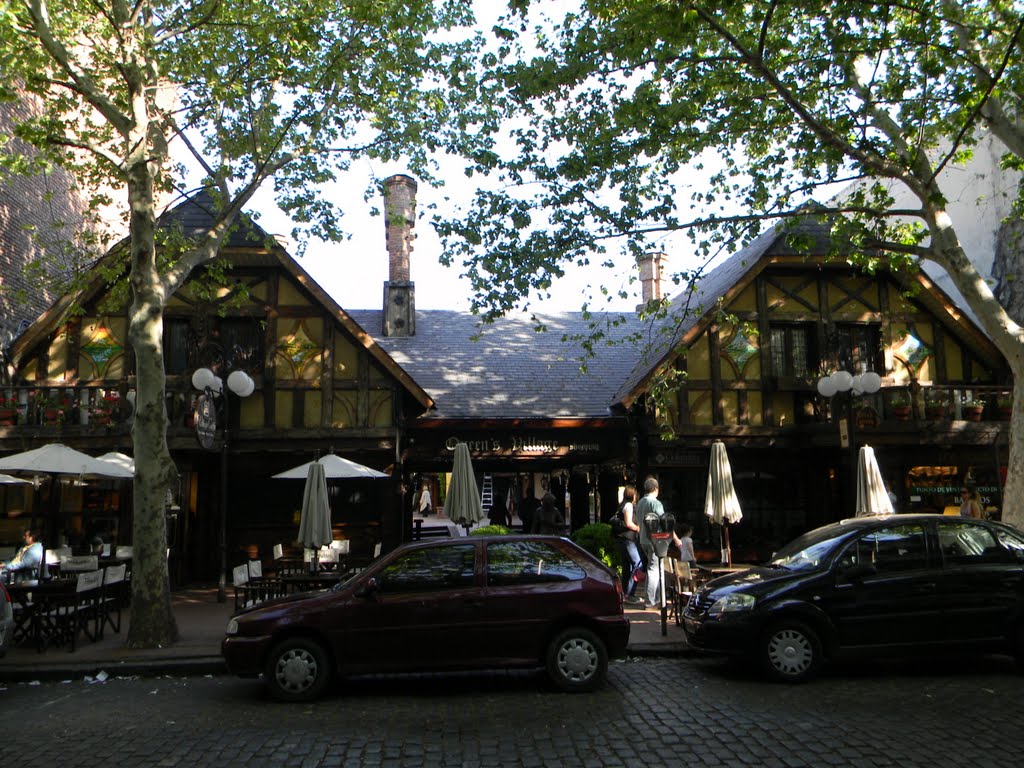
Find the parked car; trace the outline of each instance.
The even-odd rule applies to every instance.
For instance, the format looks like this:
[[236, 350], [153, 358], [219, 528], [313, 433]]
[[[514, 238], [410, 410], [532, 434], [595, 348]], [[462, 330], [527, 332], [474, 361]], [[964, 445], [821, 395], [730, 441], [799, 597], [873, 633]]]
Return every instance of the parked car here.
[[620, 582], [613, 572], [573, 542], [554, 536], [492, 536], [418, 542], [402, 546], [374, 562], [370, 567], [329, 591], [305, 593], [275, 600], [238, 614], [230, 620], [221, 650], [230, 671], [243, 677], [261, 674], [272, 695], [283, 700], [310, 700], [322, 693], [332, 677], [367, 673], [543, 667], [556, 685], [565, 691], [588, 691], [602, 684], [609, 658], [624, 654], [629, 634]]
[[4, 657], [11, 642], [14, 631], [14, 623], [12, 603], [4, 585], [0, 581], [0, 658]]
[[682, 613], [688, 643], [699, 649], [737, 655], [757, 662], [773, 678], [794, 683], [812, 676], [826, 659], [915, 654], [934, 651], [1009, 652], [1024, 660], [1024, 533], [1008, 525], [956, 516], [903, 514], [854, 518], [814, 530], [797, 538], [762, 566], [712, 580], [693, 595]]

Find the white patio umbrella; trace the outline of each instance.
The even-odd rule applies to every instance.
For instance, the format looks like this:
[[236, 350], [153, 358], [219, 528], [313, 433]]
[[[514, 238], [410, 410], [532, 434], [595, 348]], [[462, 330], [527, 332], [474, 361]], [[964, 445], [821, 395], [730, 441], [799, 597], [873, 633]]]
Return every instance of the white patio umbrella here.
[[742, 511], [735, 491], [730, 464], [724, 443], [716, 441], [712, 446], [705, 504], [705, 514], [713, 524], [721, 525], [724, 532], [723, 560], [731, 566], [731, 547], [729, 541], [729, 525], [738, 523], [742, 518]]
[[315, 460], [277, 474], [272, 477], [276, 479], [304, 479], [308, 477], [309, 467], [313, 464], [321, 465], [327, 479], [376, 478], [385, 478], [389, 476], [385, 473], [375, 470], [358, 463], [333, 454], [328, 454]]
[[484, 517], [480, 494], [472, 467], [468, 446], [464, 443], [456, 443], [451, 483], [446, 495], [444, 506], [445, 515], [454, 522], [468, 528]]
[[856, 516], [861, 516], [893, 514], [893, 508], [881, 474], [873, 448], [865, 445], [860, 448], [858, 456], [856, 486], [856, 505], [855, 512]]
[[331, 517], [324, 467], [315, 461], [309, 465], [303, 497], [298, 539], [304, 548], [314, 550], [313, 567], [315, 569], [319, 559], [317, 553], [321, 547], [328, 545], [332, 542]]
[[32, 481], [22, 478], [20, 478], [5, 474], [0, 473], [0, 484], [30, 484]]
[[134, 475], [135, 467], [133, 458], [123, 453], [114, 451], [106, 453], [96, 457], [99, 460], [109, 463], [126, 470]]
[[5, 457], [0, 460], [0, 471], [55, 475], [95, 476], [117, 478], [133, 478], [133, 472], [109, 462], [103, 461], [61, 444], [49, 444], [42, 447]]

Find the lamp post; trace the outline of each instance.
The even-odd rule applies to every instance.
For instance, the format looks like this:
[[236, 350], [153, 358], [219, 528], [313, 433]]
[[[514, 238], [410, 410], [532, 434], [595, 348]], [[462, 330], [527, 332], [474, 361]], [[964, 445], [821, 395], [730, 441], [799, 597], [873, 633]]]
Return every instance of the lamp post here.
[[227, 392], [231, 392], [240, 398], [248, 397], [255, 390], [255, 383], [248, 374], [240, 370], [233, 371], [228, 375], [226, 390], [223, 380], [210, 369], [204, 367], [196, 370], [191, 377], [194, 388], [204, 393], [200, 398], [196, 423], [197, 435], [202, 446], [208, 449], [213, 448], [213, 437], [216, 431], [216, 414], [213, 403], [217, 401], [221, 415], [223, 437], [220, 448], [220, 523], [218, 533], [218, 543], [220, 559], [220, 571], [218, 581], [218, 602], [226, 602], [226, 576], [227, 566], [226, 537], [228, 494], [227, 472], [228, 468], [229, 418], [230, 413]]
[[[844, 403], [844, 416], [838, 420], [840, 439], [840, 447], [848, 449], [848, 476], [847, 487], [852, 490], [856, 471], [857, 449], [855, 434], [855, 420], [853, 416], [853, 398], [861, 395], [877, 393], [881, 386], [881, 377], [873, 371], [867, 371], [854, 375], [845, 370], [838, 370], [830, 375], [821, 377], [817, 383], [817, 392], [827, 399], [842, 396]], [[856, 495], [851, 493], [853, 499], [852, 504], [856, 506]]]

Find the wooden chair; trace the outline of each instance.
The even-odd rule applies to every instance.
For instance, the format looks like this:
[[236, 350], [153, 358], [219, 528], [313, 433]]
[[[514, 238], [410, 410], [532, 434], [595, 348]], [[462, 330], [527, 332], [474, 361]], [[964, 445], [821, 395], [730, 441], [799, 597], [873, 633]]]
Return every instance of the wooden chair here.
[[674, 618], [677, 625], [682, 625], [682, 612], [690, 597], [697, 589], [695, 575], [690, 567], [689, 563], [672, 558], [664, 558], [663, 563], [666, 591], [666, 601], [670, 609], [669, 617]]

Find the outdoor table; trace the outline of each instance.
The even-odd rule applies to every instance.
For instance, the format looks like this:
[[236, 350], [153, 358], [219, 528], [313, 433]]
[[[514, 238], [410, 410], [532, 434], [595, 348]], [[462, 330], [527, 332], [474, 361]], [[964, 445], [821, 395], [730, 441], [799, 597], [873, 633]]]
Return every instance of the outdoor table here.
[[31, 639], [36, 646], [38, 652], [43, 652], [51, 638], [51, 632], [46, 620], [53, 604], [75, 594], [76, 581], [72, 579], [54, 579], [40, 582], [34, 580], [11, 585], [6, 588], [11, 600], [15, 615], [14, 642], [21, 642]]

